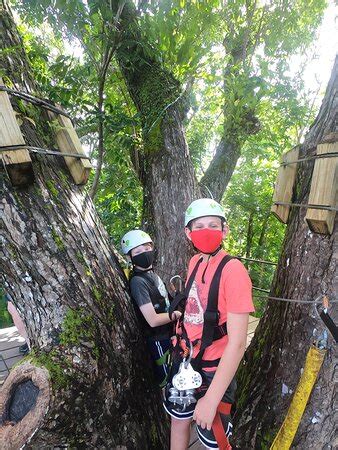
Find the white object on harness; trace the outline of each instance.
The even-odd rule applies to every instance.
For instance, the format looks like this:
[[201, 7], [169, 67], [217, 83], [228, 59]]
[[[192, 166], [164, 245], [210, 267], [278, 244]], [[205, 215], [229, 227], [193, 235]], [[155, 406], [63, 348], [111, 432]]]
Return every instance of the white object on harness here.
[[201, 374], [194, 370], [189, 361], [187, 364], [184, 360], [180, 365], [178, 373], [173, 377], [172, 383], [175, 388], [180, 391], [185, 390], [198, 389], [202, 384], [202, 378]]

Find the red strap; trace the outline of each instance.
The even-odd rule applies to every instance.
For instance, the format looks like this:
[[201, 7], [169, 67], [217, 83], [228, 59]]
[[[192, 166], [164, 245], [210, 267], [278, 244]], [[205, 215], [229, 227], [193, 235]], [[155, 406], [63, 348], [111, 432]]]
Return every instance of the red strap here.
[[216, 414], [212, 425], [212, 429], [218, 445], [219, 450], [232, 450], [232, 448], [227, 437], [225, 433], [221, 419], [220, 414], [229, 415], [231, 408], [231, 404], [227, 403], [221, 402], [218, 406]]
[[225, 415], [230, 415], [232, 404], [230, 403], [221, 402], [218, 406], [217, 411], [222, 414]]

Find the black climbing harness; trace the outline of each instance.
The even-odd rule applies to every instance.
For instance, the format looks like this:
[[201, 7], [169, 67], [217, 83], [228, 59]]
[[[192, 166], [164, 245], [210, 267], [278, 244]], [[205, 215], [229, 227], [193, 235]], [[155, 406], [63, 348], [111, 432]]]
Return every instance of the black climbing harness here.
[[180, 310], [182, 314], [177, 327], [180, 331], [174, 336], [171, 352], [171, 374], [169, 377], [170, 382], [177, 371], [182, 361], [182, 356], [184, 353], [184, 348], [182, 351], [182, 340], [183, 342], [183, 347], [196, 346], [200, 341], [200, 348], [197, 356], [191, 359], [191, 365], [196, 371], [200, 372], [205, 368], [216, 367], [221, 359], [209, 360], [203, 360], [204, 352], [214, 341], [218, 340], [227, 335], [227, 323], [219, 324], [218, 298], [221, 275], [226, 264], [233, 258], [229, 255], [225, 255], [219, 264], [212, 279], [209, 290], [207, 307], [204, 313], [204, 321], [202, 335], [201, 339], [190, 343], [184, 325], [184, 312], [187, 299], [198, 270], [203, 258], [199, 259], [191, 273], [183, 293], [178, 293], [170, 304], [169, 311], [170, 316], [176, 310]]

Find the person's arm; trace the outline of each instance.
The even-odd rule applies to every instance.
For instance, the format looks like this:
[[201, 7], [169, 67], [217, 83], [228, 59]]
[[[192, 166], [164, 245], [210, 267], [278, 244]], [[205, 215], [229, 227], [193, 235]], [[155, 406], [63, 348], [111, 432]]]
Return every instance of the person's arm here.
[[199, 400], [196, 406], [194, 414], [194, 421], [203, 428], [210, 430], [216, 413], [217, 408], [227, 388], [234, 377], [245, 351], [249, 316], [249, 313], [229, 313], [227, 319], [228, 342], [221, 358], [213, 379], [204, 397]]
[[[152, 303], [149, 303], [142, 305], [139, 307], [141, 312], [143, 315], [148, 324], [152, 327], [157, 327], [172, 322], [170, 318], [168, 313], [156, 313]], [[182, 314], [178, 311], [174, 311], [172, 314], [173, 321], [178, 319], [181, 315]]]

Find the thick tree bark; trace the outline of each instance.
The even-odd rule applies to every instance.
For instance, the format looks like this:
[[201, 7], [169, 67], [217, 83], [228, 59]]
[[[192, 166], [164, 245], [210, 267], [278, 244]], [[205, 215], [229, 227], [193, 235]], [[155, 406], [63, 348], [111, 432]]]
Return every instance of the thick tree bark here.
[[[234, 128], [230, 122], [225, 110], [224, 117], [225, 124], [222, 138], [217, 147], [215, 154], [199, 184], [202, 188], [206, 187], [216, 201], [221, 202], [222, 198], [234, 171], [241, 153], [242, 147], [248, 137], [258, 132], [260, 128], [259, 122], [254, 115], [252, 111], [248, 111], [244, 108], [241, 112], [241, 124]], [[225, 88], [225, 97], [228, 94]]]
[[[292, 397], [291, 394], [282, 395], [283, 383], [293, 392], [297, 386], [308, 350], [312, 343], [325, 327], [313, 310], [313, 306], [269, 301], [264, 315], [260, 322], [253, 340], [246, 354], [246, 364], [242, 366], [239, 375], [239, 397], [236, 415], [236, 444], [241, 448], [266, 448], [270, 445], [284, 418]], [[326, 293], [330, 299], [337, 299], [338, 287], [338, 215], [332, 236], [313, 234], [303, 220], [307, 210], [292, 208], [281, 255], [271, 291], [272, 296], [299, 299], [313, 299]], [[326, 449], [335, 447], [335, 401], [334, 384], [336, 377], [335, 363], [337, 356], [337, 347], [329, 334], [328, 352], [291, 448], [304, 449]], [[338, 58], [337, 58], [321, 109], [301, 148], [300, 157], [314, 155], [317, 144], [329, 139], [338, 140], [337, 118], [338, 106]], [[294, 202], [307, 204], [314, 161], [299, 164]], [[335, 304], [329, 312], [333, 320], [338, 324], [338, 309]]]
[[[132, 3], [127, 1], [121, 14], [120, 25], [120, 44], [117, 50], [118, 61], [130, 94], [141, 117], [144, 145], [144, 154], [139, 155], [139, 174], [144, 188], [143, 224], [154, 239], [157, 253], [156, 269], [165, 280], [172, 275], [185, 272], [189, 255], [189, 248], [184, 235], [183, 213], [191, 201], [200, 196], [200, 191], [196, 180], [185, 137], [183, 124], [184, 112], [183, 97], [179, 83], [169, 72], [165, 70], [139, 30], [135, 8]], [[112, 4], [115, 15], [119, 2], [115, 0]]]
[[[215, 155], [199, 185], [196, 180], [185, 137], [183, 124], [185, 105], [180, 85], [170, 72], [163, 68], [156, 56], [156, 52], [150, 46], [138, 27], [136, 10], [130, 1], [126, 1], [121, 16], [120, 25], [120, 44], [117, 50], [118, 60], [130, 94], [141, 117], [144, 142], [144, 152], [138, 159], [138, 172], [144, 189], [143, 220], [144, 226], [154, 238], [158, 255], [156, 268], [166, 281], [171, 274], [184, 274], [190, 253], [183, 231], [183, 213], [190, 202], [201, 195], [200, 186], [204, 193], [207, 189], [217, 201], [221, 201], [225, 190], [234, 170], [240, 154], [241, 145], [239, 135], [243, 137], [258, 131], [257, 121], [250, 111], [243, 109], [240, 125], [234, 130], [227, 123], [224, 127], [224, 134]], [[115, 15], [119, 2], [114, 0], [111, 5]]]
[[[4, 175], [4, 195], [2, 201], [4, 286], [24, 320], [33, 349], [24, 364], [14, 369], [0, 393], [0, 414], [3, 420], [0, 430], [0, 448], [11, 448], [13, 442], [18, 448], [26, 443], [26, 448], [44, 448], [52, 446], [68, 445], [72, 447], [96, 448], [161, 449], [167, 446], [166, 422], [161, 405], [160, 394], [154, 386], [143, 341], [140, 337], [124, 276], [114, 250], [110, 248], [108, 237], [84, 188], [76, 187], [60, 157], [31, 155], [35, 174], [35, 184], [15, 190]], [[34, 92], [34, 85], [23, 48], [7, 5], [1, 0], [0, 9], [1, 74], [19, 90]], [[45, 113], [31, 105], [23, 106], [13, 99], [13, 105], [22, 115], [33, 119], [36, 125], [25, 119], [21, 128], [27, 144], [43, 147], [55, 146]], [[29, 407], [26, 415], [13, 426], [5, 422], [13, 419], [9, 406], [19, 386], [29, 390], [32, 395], [39, 389], [36, 406]], [[33, 380], [35, 387], [26, 380]]]

